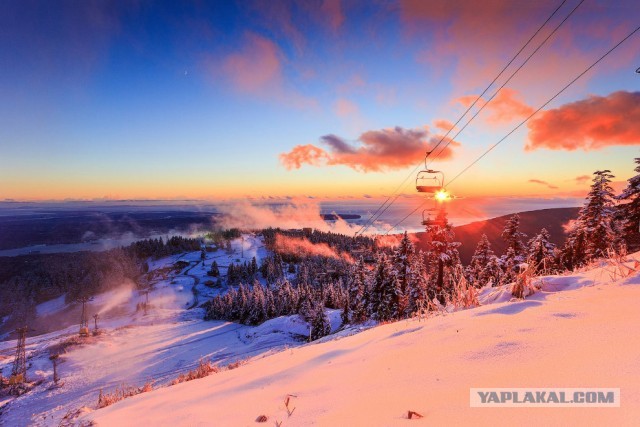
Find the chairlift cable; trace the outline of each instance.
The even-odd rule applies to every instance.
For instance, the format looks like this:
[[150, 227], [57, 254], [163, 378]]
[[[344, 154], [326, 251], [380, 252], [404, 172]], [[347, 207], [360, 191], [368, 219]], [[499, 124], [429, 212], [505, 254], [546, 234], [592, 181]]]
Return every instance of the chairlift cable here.
[[[507, 63], [490, 83], [465, 111], [446, 133], [442, 136], [438, 143], [426, 154], [424, 161], [426, 166], [427, 159], [440, 145], [477, 103], [502, 75], [513, 62], [531, 42], [553, 17], [566, 2], [568, 0], [563, 0], [560, 4], [526, 42]], [[390, 205], [394, 203], [400, 195], [395, 195], [400, 189], [404, 187], [408, 179], [416, 173], [422, 163], [422, 160], [407, 176], [397, 188], [387, 198], [377, 209], [372, 215], [355, 234], [355, 236], [361, 235], [378, 219], [384, 214]], [[474, 115], [469, 122], [475, 117]], [[379, 211], [384, 208], [381, 212]]]
[[[484, 157], [534, 116], [571, 86], [578, 80], [598, 64], [616, 49], [640, 30], [640, 26], [638, 26], [606, 52], [588, 67], [575, 77], [554, 95], [522, 121], [513, 129], [497, 142], [490, 147], [482, 154], [460, 172], [452, 179], [447, 183], [450, 184], [457, 179], [480, 160]], [[424, 201], [410, 213], [383, 234], [386, 235], [407, 219], [427, 202]]]
[[450, 139], [447, 143], [436, 155], [434, 160], [438, 158], [450, 144], [452, 140], [455, 140], [460, 133], [471, 123], [497, 95], [529, 61], [546, 43], [557, 31], [572, 15], [582, 4], [586, 0], [581, 0], [571, 11], [555, 28], [536, 48], [525, 60], [507, 79], [478, 110], [456, 134], [453, 138]]

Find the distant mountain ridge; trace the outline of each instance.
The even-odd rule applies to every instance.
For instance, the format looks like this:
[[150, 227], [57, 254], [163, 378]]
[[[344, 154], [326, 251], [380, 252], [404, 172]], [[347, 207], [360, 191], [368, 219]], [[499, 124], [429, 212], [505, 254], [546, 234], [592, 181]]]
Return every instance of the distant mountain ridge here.
[[[556, 208], [519, 212], [520, 222], [520, 231], [526, 234], [525, 244], [544, 227], [550, 234], [551, 241], [560, 247], [566, 239], [564, 227], [569, 221], [577, 218], [580, 208], [575, 206], [565, 208]], [[503, 216], [459, 226], [453, 228], [455, 235], [455, 241], [463, 243], [459, 248], [460, 258], [465, 265], [469, 263], [482, 234], [486, 234], [494, 252], [499, 256], [505, 251], [505, 242], [500, 238], [506, 222], [513, 214]], [[424, 248], [426, 241], [426, 232], [415, 233], [419, 240], [418, 247]]]

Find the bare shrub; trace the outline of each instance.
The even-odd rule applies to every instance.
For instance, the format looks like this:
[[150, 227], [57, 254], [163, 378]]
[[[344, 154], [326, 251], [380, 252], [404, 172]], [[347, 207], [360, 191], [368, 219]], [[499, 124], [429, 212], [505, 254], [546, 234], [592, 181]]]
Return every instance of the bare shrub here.
[[227, 371], [228, 370], [232, 370], [237, 368], [243, 365], [248, 362], [245, 360], [238, 360], [236, 361], [231, 363], [226, 366]]
[[111, 405], [126, 398], [134, 396], [142, 393], [151, 391], [153, 388], [151, 383], [147, 382], [141, 387], [125, 386], [127, 385], [123, 384], [110, 393], [103, 393], [101, 388], [98, 399], [98, 408], [103, 408]]
[[461, 267], [457, 274], [459, 278], [454, 285], [454, 291], [451, 297], [452, 304], [457, 308], [468, 308], [475, 307], [480, 305], [478, 298], [478, 292], [476, 288], [466, 280]]
[[527, 296], [534, 294], [537, 290], [532, 280], [534, 276], [535, 268], [530, 264], [524, 263], [520, 265], [520, 273], [516, 277], [516, 279], [511, 289], [511, 292], [514, 297], [519, 299], [523, 299]]
[[216, 373], [220, 371], [219, 367], [210, 361], [205, 361], [204, 359], [200, 359], [198, 366], [194, 369], [180, 375], [169, 384], [173, 385], [178, 384], [184, 382], [189, 381], [200, 378], [203, 378], [213, 373]]

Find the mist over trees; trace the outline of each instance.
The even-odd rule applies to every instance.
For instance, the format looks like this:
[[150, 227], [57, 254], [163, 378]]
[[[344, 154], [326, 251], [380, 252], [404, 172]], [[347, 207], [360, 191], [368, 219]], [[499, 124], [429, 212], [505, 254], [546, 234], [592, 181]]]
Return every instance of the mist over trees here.
[[[299, 314], [313, 326], [312, 336], [318, 337], [325, 333], [327, 322], [325, 308], [340, 309], [344, 324], [356, 324], [372, 320], [385, 322], [424, 314], [451, 304], [467, 304], [474, 299], [474, 290], [516, 282], [525, 267], [532, 275], [553, 274], [582, 267], [597, 259], [625, 252], [628, 246], [638, 249], [640, 216], [640, 158], [635, 158], [635, 175], [629, 179], [626, 188], [616, 196], [610, 183], [614, 177], [609, 170], [596, 171], [583, 206], [568, 228], [566, 240], [560, 248], [554, 245], [546, 227], [527, 237], [520, 229], [520, 215], [514, 214], [505, 224], [501, 234], [506, 246], [502, 253], [495, 253], [486, 234], [480, 237], [469, 265], [463, 266], [458, 251], [460, 245], [444, 209], [440, 209], [434, 218], [426, 222], [427, 241], [419, 250], [407, 232], [391, 244], [380, 238], [364, 236], [356, 237], [307, 229], [299, 230], [265, 229], [260, 231], [269, 254], [261, 259], [232, 263], [222, 272], [215, 261], [210, 267], [209, 275], [228, 287], [228, 292], [205, 303], [206, 318], [230, 320], [255, 325], [277, 316]], [[126, 280], [134, 282], [148, 270], [148, 261], [175, 254], [201, 250], [203, 240], [176, 236], [169, 239], [147, 239], [136, 242], [127, 247], [103, 252], [85, 252], [0, 258], [0, 316], [11, 316], [4, 326], [33, 315], [38, 304], [65, 294], [67, 302], [114, 288]], [[203, 237], [217, 248], [228, 247], [230, 239], [241, 237], [241, 230], [234, 229], [211, 232]], [[309, 246], [310, 250], [287, 250], [281, 246], [282, 238], [293, 239]], [[312, 249], [319, 246], [324, 248], [322, 253], [315, 253]]]
[[[520, 229], [520, 216], [514, 213], [507, 221], [501, 234], [506, 244], [505, 252], [498, 255], [493, 251], [486, 235], [481, 236], [469, 265], [463, 267], [458, 252], [459, 243], [443, 209], [439, 210], [435, 218], [426, 222], [427, 242], [423, 250], [418, 250], [407, 233], [392, 247], [381, 245], [375, 238], [346, 236], [315, 231], [267, 229], [262, 232], [267, 246], [274, 254], [263, 260], [260, 271], [267, 285], [256, 283], [251, 288], [244, 285], [206, 303], [207, 318], [232, 320], [252, 324], [281, 315], [299, 314], [311, 324], [314, 337], [322, 336], [325, 330], [323, 308], [338, 308], [342, 310], [341, 318], [344, 324], [356, 324], [371, 320], [386, 322], [424, 314], [451, 304], [467, 306], [477, 304], [477, 289], [514, 283], [514, 296], [524, 298], [523, 275], [554, 274], [582, 266], [596, 259], [625, 251], [625, 232], [635, 231], [640, 220], [640, 159], [636, 159], [638, 175], [630, 179], [627, 187], [620, 196], [615, 196], [610, 184], [613, 176], [608, 170], [596, 171], [583, 207], [574, 221], [562, 249], [555, 246], [547, 229], [543, 228], [529, 238]], [[276, 244], [278, 234], [305, 238], [314, 244], [323, 243], [345, 255], [344, 260], [297, 253], [280, 253]], [[617, 208], [615, 201], [629, 201]], [[356, 260], [352, 264], [345, 261], [347, 256]]]

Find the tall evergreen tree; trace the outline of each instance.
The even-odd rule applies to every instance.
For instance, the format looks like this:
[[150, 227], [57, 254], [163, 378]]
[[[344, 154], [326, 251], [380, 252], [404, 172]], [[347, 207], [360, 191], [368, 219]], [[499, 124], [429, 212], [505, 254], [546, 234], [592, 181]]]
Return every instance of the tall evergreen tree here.
[[507, 220], [501, 236], [506, 243], [508, 248], [512, 248], [515, 256], [520, 258], [520, 262], [524, 260], [526, 248], [522, 240], [528, 236], [519, 230], [520, 222], [518, 214], [514, 214]]
[[215, 259], [212, 263], [210, 270], [207, 273], [207, 275], [214, 277], [219, 277], [220, 275], [219, 267]]
[[425, 257], [422, 251], [419, 251], [413, 258], [411, 266], [411, 273], [409, 293], [409, 304], [408, 315], [422, 314], [426, 311], [428, 299], [428, 280], [429, 280], [424, 262]]
[[490, 278], [486, 277], [487, 267], [495, 256], [490, 243], [485, 233], [483, 234], [476, 247], [474, 254], [471, 259], [468, 270], [469, 281], [476, 287], [482, 287], [486, 285]]
[[383, 252], [378, 258], [372, 282], [370, 301], [370, 308], [369, 310], [373, 317], [380, 321], [390, 321], [393, 317], [394, 313], [397, 313], [397, 305], [395, 305], [396, 285], [396, 279], [391, 270], [390, 264], [386, 255]]
[[528, 252], [527, 261], [534, 269], [533, 271], [537, 273], [543, 272], [550, 273], [555, 270], [555, 244], [551, 243], [549, 232], [544, 228], [528, 242]]
[[526, 257], [526, 248], [522, 240], [527, 237], [524, 233], [520, 232], [519, 227], [520, 223], [518, 214], [514, 214], [507, 221], [501, 235], [506, 244], [505, 254], [500, 258], [504, 273], [504, 280], [507, 282], [515, 281], [517, 266], [525, 261]]
[[[596, 258], [607, 256], [608, 249], [618, 250], [621, 242], [621, 235], [618, 223], [615, 218], [614, 199], [613, 190], [610, 184], [613, 177], [609, 170], [594, 171], [594, 178], [584, 206], [580, 210], [578, 217], [568, 239], [573, 245], [573, 264], [578, 265]], [[579, 251], [578, 244], [584, 242], [584, 251]]]
[[486, 285], [491, 284], [491, 286], [498, 286], [502, 280], [503, 272], [501, 267], [499, 258], [494, 255], [489, 258], [488, 263], [481, 273], [482, 282], [482, 286]]
[[637, 166], [633, 169], [637, 174], [630, 178], [628, 180], [626, 188], [615, 198], [618, 200], [626, 202], [619, 206], [619, 211], [617, 218], [622, 224], [622, 228], [625, 235], [637, 235], [640, 230], [640, 158], [635, 158], [634, 161]]
[[367, 269], [361, 257], [354, 266], [352, 270], [351, 281], [348, 292], [349, 310], [351, 317], [351, 322], [358, 323], [364, 322], [367, 318], [367, 308], [365, 299], [367, 276]]
[[395, 290], [394, 301], [394, 305], [397, 311], [393, 316], [397, 318], [407, 317], [410, 313], [409, 300], [409, 296], [412, 285], [411, 281], [412, 277], [412, 269], [415, 253], [415, 249], [413, 244], [410, 240], [406, 231], [393, 255], [393, 271], [398, 285]]
[[427, 258], [429, 266], [429, 270], [434, 271], [435, 283], [434, 282], [435, 294], [441, 304], [445, 304], [447, 295], [450, 295], [453, 289], [453, 283], [450, 276], [445, 281], [445, 267], [449, 272], [456, 268], [460, 263], [459, 253], [457, 249], [461, 243], [453, 241], [455, 235], [448, 221], [446, 210], [442, 207], [433, 221], [426, 226], [426, 230], [429, 238], [428, 243], [428, 247]]
[[331, 332], [331, 325], [329, 320], [324, 310], [322, 303], [316, 300], [313, 305], [311, 318], [310, 325], [310, 340], [315, 340], [330, 334]]

